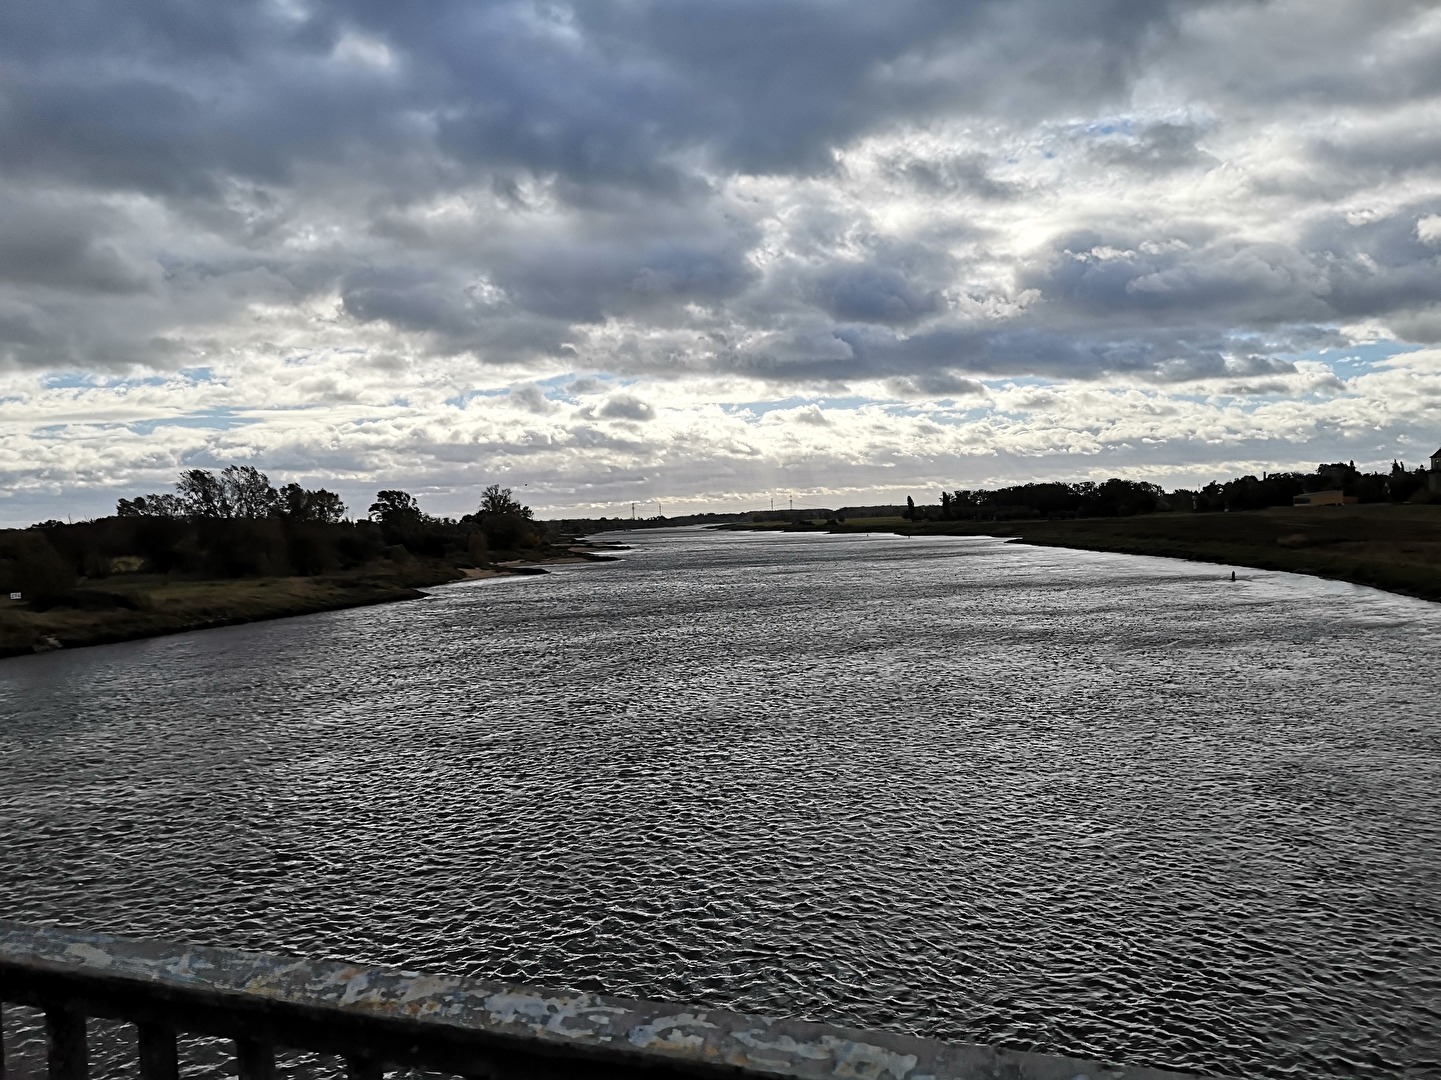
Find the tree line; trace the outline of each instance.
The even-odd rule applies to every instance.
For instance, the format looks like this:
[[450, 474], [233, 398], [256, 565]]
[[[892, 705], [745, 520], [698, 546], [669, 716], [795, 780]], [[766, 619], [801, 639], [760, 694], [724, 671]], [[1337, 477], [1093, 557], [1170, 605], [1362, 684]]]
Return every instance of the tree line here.
[[278, 519], [338, 523], [344, 519], [347, 508], [337, 495], [325, 489], [307, 490], [292, 482], [276, 490], [265, 474], [253, 466], [229, 465], [218, 474], [202, 469], [192, 469], [181, 472], [175, 492], [144, 495], [117, 501], [117, 517], [155, 517], [176, 519], [245, 520]]
[[913, 520], [983, 520], [1125, 516], [1163, 511], [1215, 512], [1252, 510], [1291, 505], [1296, 495], [1336, 489], [1362, 503], [1403, 502], [1428, 497], [1427, 469], [1409, 470], [1398, 460], [1388, 472], [1361, 473], [1352, 462], [1320, 464], [1313, 473], [1281, 472], [1248, 475], [1224, 482], [1214, 482], [1197, 489], [1178, 488], [1168, 492], [1156, 484], [1113, 478], [1100, 483], [1033, 483], [993, 489], [942, 491], [938, 505], [916, 507], [910, 499], [904, 515]]
[[483, 565], [538, 548], [544, 541], [541, 527], [509, 487], [487, 486], [475, 511], [458, 519], [427, 515], [410, 493], [394, 489], [379, 490], [364, 519], [348, 520], [346, 504], [333, 492], [289, 483], [276, 488], [265, 473], [250, 465], [231, 465], [217, 472], [192, 468], [181, 473], [172, 491], [119, 499], [113, 516], [71, 524], [50, 520], [22, 530], [0, 530], [0, 592], [19, 592], [40, 603], [65, 602], [82, 578], [96, 583], [114, 574], [139, 571], [202, 578], [321, 575], [374, 567], [379, 572], [410, 559], [441, 560], [455, 566]]

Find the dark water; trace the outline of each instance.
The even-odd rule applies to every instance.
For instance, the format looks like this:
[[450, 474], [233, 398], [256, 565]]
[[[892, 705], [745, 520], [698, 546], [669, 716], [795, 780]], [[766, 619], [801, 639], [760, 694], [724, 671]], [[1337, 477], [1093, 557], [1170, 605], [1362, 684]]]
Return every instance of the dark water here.
[[16, 918], [721, 1006], [1171, 1067], [1272, 1077], [1441, 1076], [1441, 606], [1345, 585], [1230, 568], [961, 540], [641, 533], [622, 563], [558, 568], [552, 576], [444, 586], [430, 600], [0, 662], [0, 913]]

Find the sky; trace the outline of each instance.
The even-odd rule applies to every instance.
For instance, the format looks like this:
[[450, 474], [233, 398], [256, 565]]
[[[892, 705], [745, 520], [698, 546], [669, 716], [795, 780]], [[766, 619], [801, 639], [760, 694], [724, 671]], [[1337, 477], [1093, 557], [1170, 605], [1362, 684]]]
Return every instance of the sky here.
[[937, 499], [940, 489], [1119, 476], [1177, 486], [1345, 459], [1365, 468], [1418, 464], [1441, 444], [1441, 6], [1400, 0], [587, 0], [575, 4], [506, 0], [227, 0], [6, 0], [0, 7], [0, 525], [108, 514], [117, 498], [170, 489], [180, 469], [250, 463], [281, 481], [337, 490], [360, 516], [378, 488], [406, 489], [432, 514], [468, 513], [489, 482], [513, 487], [540, 517], [744, 509]]

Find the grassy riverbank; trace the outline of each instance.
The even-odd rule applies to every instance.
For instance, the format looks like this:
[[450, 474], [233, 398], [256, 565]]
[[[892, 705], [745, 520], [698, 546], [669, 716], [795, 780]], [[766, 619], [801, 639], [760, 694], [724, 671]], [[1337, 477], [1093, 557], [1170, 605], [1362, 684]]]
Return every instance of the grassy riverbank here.
[[605, 558], [579, 550], [559, 548], [480, 569], [460, 568], [445, 560], [413, 558], [398, 563], [384, 560], [357, 570], [327, 575], [217, 579], [198, 579], [150, 574], [124, 574], [80, 583], [69, 603], [40, 610], [0, 597], [0, 658], [59, 648], [74, 648], [424, 597], [424, 588], [467, 578], [544, 572], [537, 564]]
[[1128, 517], [1063, 520], [908, 522], [900, 518], [849, 520], [841, 524], [800, 526], [834, 532], [888, 531], [918, 535], [985, 535], [1009, 537], [1031, 544], [1169, 557], [1300, 573], [1341, 580], [1434, 600], [1441, 600], [1441, 506], [1370, 504], [1335, 507], [1289, 507], [1239, 513], [1161, 513]]
[[124, 575], [77, 588], [75, 604], [38, 611], [10, 600], [0, 600], [0, 656], [12, 656], [59, 647], [72, 648], [421, 597], [420, 588], [464, 577], [459, 570], [438, 562], [324, 576], [202, 580], [171, 579], [160, 575]]

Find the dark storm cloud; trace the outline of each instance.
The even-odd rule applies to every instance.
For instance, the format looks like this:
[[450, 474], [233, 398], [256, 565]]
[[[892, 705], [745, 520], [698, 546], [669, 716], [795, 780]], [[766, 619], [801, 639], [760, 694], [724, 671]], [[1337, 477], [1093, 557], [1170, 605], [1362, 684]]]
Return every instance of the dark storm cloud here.
[[600, 410], [599, 415], [606, 418], [647, 422], [655, 417], [655, 410], [650, 404], [629, 394], [617, 394], [608, 399]]
[[1435, 10], [1434, 0], [1370, 0], [1364, 3], [1338, 2], [1308, 5], [1300, 18], [1298, 9], [1271, 3], [1234, 4], [1227, 13], [1234, 18], [1212, 20], [1181, 55], [1171, 56], [1168, 72], [1178, 86], [1218, 103], [1267, 108], [1295, 100], [1326, 109], [1350, 106], [1376, 108], [1425, 100], [1441, 92], [1441, 72], [1433, 28], [1423, 29], [1417, 24]]
[[1328, 285], [1327, 301], [1338, 314], [1350, 317], [1379, 315], [1441, 302], [1441, 251], [1418, 236], [1418, 220], [1441, 212], [1441, 195], [1432, 199], [1402, 207], [1392, 214], [1354, 224], [1339, 216], [1329, 216], [1316, 223], [1304, 237], [1304, 245], [1326, 264]]
[[724, 233], [686, 243], [684, 237], [647, 244], [635, 237], [569, 238], [518, 245], [493, 264], [494, 297], [483, 296], [468, 284], [461, 268], [445, 266], [366, 268], [343, 274], [340, 290], [346, 312], [359, 320], [382, 320], [397, 328], [433, 334], [457, 348], [501, 344], [496, 331], [505, 326], [536, 331], [535, 344], [551, 352], [559, 347], [560, 327], [601, 322], [611, 317], [636, 315], [685, 303], [716, 304], [739, 293], [756, 277], [740, 235]]
[[38, 286], [81, 293], [130, 293], [153, 289], [160, 267], [126, 257], [108, 235], [116, 226], [115, 215], [95, 210], [85, 211], [47, 199], [20, 199], [0, 195], [0, 282]]
[[899, 397], [938, 400], [973, 397], [985, 395], [985, 386], [975, 379], [965, 378], [948, 371], [941, 370], [924, 373], [920, 375], [895, 378], [887, 381], [886, 386], [889, 392]]
[[565, 391], [572, 396], [598, 393], [606, 389], [607, 385], [604, 381], [592, 376], [583, 376], [572, 381], [565, 386]]
[[1145, 172], [1162, 173], [1191, 168], [1211, 168], [1221, 163], [1217, 158], [1201, 149], [1196, 145], [1207, 129], [1203, 125], [1188, 123], [1159, 122], [1142, 126], [1137, 130], [1097, 141], [1092, 151], [1093, 157], [1100, 163]]
[[477, 299], [458, 275], [440, 275], [432, 271], [396, 267], [387, 271], [367, 270], [342, 273], [339, 290], [344, 313], [359, 323], [384, 323], [397, 330], [426, 335], [432, 351], [443, 356], [471, 350], [493, 352], [498, 358], [509, 359], [562, 355], [571, 323], [515, 309], [514, 305], [490, 303]]
[[1266, 325], [1325, 316], [1325, 274], [1305, 253], [1283, 243], [1251, 242], [1230, 236], [1201, 237], [1198, 242], [1164, 236], [1147, 239], [1134, 233], [1086, 231], [1054, 238], [1046, 260], [1022, 273], [1022, 285], [1039, 291], [1047, 304], [1068, 309], [1075, 315], [1092, 318], [1137, 317], [1174, 320], [1184, 324], [1195, 319]]
[[633, 3], [583, 3], [550, 20], [525, 4], [452, 6], [418, 26], [398, 8], [377, 9], [369, 25], [434, 58], [474, 104], [446, 127], [446, 139], [483, 157], [499, 149], [513, 160], [542, 161], [561, 172], [628, 178], [661, 151], [701, 144], [722, 168], [755, 173], [815, 172], [830, 168], [832, 148], [891, 119], [1003, 99], [1016, 106], [1045, 106], [1058, 91], [1075, 103], [1119, 91], [1137, 51], [1154, 35], [1165, 33], [1180, 5], [1129, 0], [1083, 0], [1063, 6], [944, 0], [904, 0], [884, 5], [819, 3], [814, 0], [645, 0]]
[[385, 270], [365, 269], [346, 274], [341, 283], [342, 302], [347, 313], [361, 321], [384, 321], [396, 327], [461, 339], [474, 337], [484, 320], [457, 283], [442, 278], [433, 272], [396, 267]]
[[[832, 147], [894, 118], [1004, 99], [1015, 107], [1048, 109], [1058, 93], [1073, 105], [1121, 91], [1138, 51], [1188, 5], [1119, 0], [1083, 0], [1065, 5], [905, 0], [883, 6], [792, 0], [601, 2], [566, 7], [520, 2], [439, 2], [425, 5], [239, 2], [211, 10], [169, 0], [69, 4], [64, 18], [34, 0], [16, 0], [0, 10], [0, 50], [10, 76], [0, 117], [0, 149], [12, 169], [37, 170], [99, 184], [158, 191], [205, 190], [220, 173], [284, 182], [297, 160], [334, 160], [362, 143], [374, 168], [383, 154], [427, 141], [459, 162], [649, 187], [675, 185], [679, 175], [667, 156], [687, 148], [704, 148], [722, 166], [752, 173], [828, 169]], [[353, 30], [392, 52], [391, 73], [335, 60], [333, 53]]]
[[958, 397], [981, 389], [975, 378], [995, 378], [1024, 374], [1087, 382], [1108, 376], [1127, 376], [1159, 383], [1181, 383], [1203, 379], [1284, 374], [1297, 370], [1289, 360], [1255, 350], [1262, 346], [1278, 352], [1291, 351], [1294, 343], [1286, 337], [1270, 343], [1193, 331], [1184, 334], [1165, 329], [1124, 333], [1109, 337], [1097, 332], [1057, 332], [1021, 326], [1004, 329], [974, 326], [943, 326], [901, 336], [883, 328], [857, 325], [827, 332], [817, 329], [774, 339], [764, 348], [746, 351], [731, 359], [736, 371], [779, 381], [813, 381], [822, 375], [840, 381], [884, 377], [892, 394], [929, 398]]
[[942, 194], [967, 193], [985, 200], [1003, 201], [1018, 198], [1024, 190], [1021, 185], [1000, 181], [993, 177], [993, 162], [981, 152], [945, 154], [928, 157], [919, 155], [895, 155], [884, 161], [885, 171], [894, 178], [906, 181], [933, 195]]
[[513, 388], [508, 392], [507, 397], [520, 408], [527, 412], [543, 415], [554, 412], [557, 406], [545, 396], [543, 388], [534, 384], [528, 384]]
[[[1438, 249], [1416, 239], [1415, 218], [1438, 208], [1421, 202], [1359, 227], [1327, 209], [1294, 238], [1256, 237], [1222, 210], [1192, 218], [1136, 205], [1130, 218], [1081, 208], [1023, 250], [984, 215], [1052, 208], [1041, 164], [999, 144], [1066, 129], [1074, 155], [1067, 167], [1127, 183], [1193, 182], [1218, 163], [1226, 119], [1132, 119], [1102, 130], [1075, 119], [1123, 111], [1146, 78], [1243, 111], [1320, 100], [1372, 109], [1441, 90], [1441, 63], [1406, 37], [1381, 69], [1357, 59], [1359, 41], [1377, 49], [1418, 4], [1333, 5], [1290, 33], [1265, 4], [1079, 0], [895, 0], [602, 0], [572, 5], [516, 0], [437, 0], [431, 3], [246, 0], [208, 7], [175, 0], [80, 0], [64, 7], [10, 0], [0, 11], [0, 353], [27, 367], [182, 363], [243, 333], [257, 304], [283, 308], [334, 295], [346, 327], [418, 335], [436, 357], [467, 351], [499, 363], [557, 356], [595, 327], [621, 342], [602, 362], [643, 372], [732, 371], [779, 380], [890, 378], [919, 395], [974, 374], [1131, 375], [1178, 380], [1233, 374], [1329, 322], [1393, 316], [1418, 335], [1436, 323]], [[898, 132], [927, 132], [926, 150], [902, 139], [886, 145], [876, 163], [887, 187], [915, 197], [908, 236], [868, 217], [865, 191], [831, 199], [825, 185], [857, 181], [836, 151]], [[1309, 144], [1337, 173], [1425, 173], [1435, 141], [1414, 124], [1405, 140], [1341, 134]], [[769, 205], [737, 178], [793, 185]], [[973, 134], [947, 150], [949, 122]]]
[[1440, 198], [1406, 206], [1387, 216], [1355, 224], [1335, 212], [1319, 218], [1291, 244], [1249, 241], [1199, 227], [1168, 238], [1118, 230], [1091, 230], [1055, 237], [1046, 256], [1021, 274], [1021, 282], [1045, 298], [1036, 313], [1039, 320], [1047, 319], [1108, 320], [1112, 326], [1162, 330], [1206, 325], [1274, 329], [1302, 339], [1322, 332], [1304, 327], [1333, 320], [1343, 322], [1400, 314], [1441, 302], [1441, 252], [1418, 236], [1417, 221], [1441, 210]]
[[642, 246], [618, 237], [606, 243], [566, 242], [541, 243], [516, 253], [514, 258], [497, 267], [496, 284], [505, 290], [519, 307], [534, 313], [581, 323], [598, 322], [610, 316], [685, 302], [713, 303], [738, 294], [756, 276], [743, 247], [730, 242], [735, 238], [720, 236], [710, 248], [673, 243]]
[[823, 271], [811, 284], [809, 292], [811, 301], [840, 321], [900, 325], [913, 323], [944, 308], [944, 302], [938, 290], [917, 286], [901, 273], [884, 266], [839, 266]]
[[1401, 175], [1441, 168], [1441, 130], [1431, 123], [1394, 130], [1385, 130], [1351, 135], [1347, 138], [1328, 137], [1314, 141], [1310, 148], [1318, 167], [1330, 170], [1344, 170], [1346, 174], [1363, 179], [1367, 174], [1378, 171]]
[[383, 166], [387, 153], [414, 136], [407, 112], [415, 93], [356, 65], [331, 62], [330, 54], [340, 37], [334, 23], [321, 19], [292, 25], [267, 4], [239, 3], [215, 9], [213, 20], [191, 5], [152, 0], [123, 5], [82, 2], [67, 8], [66, 18], [34, 16], [36, 5], [23, 0], [0, 11], [0, 52], [8, 79], [0, 80], [0, 152], [11, 176], [59, 177], [68, 183], [173, 196], [215, 197], [226, 176], [281, 184], [292, 180], [298, 162], [336, 160], [358, 152], [370, 167]]

